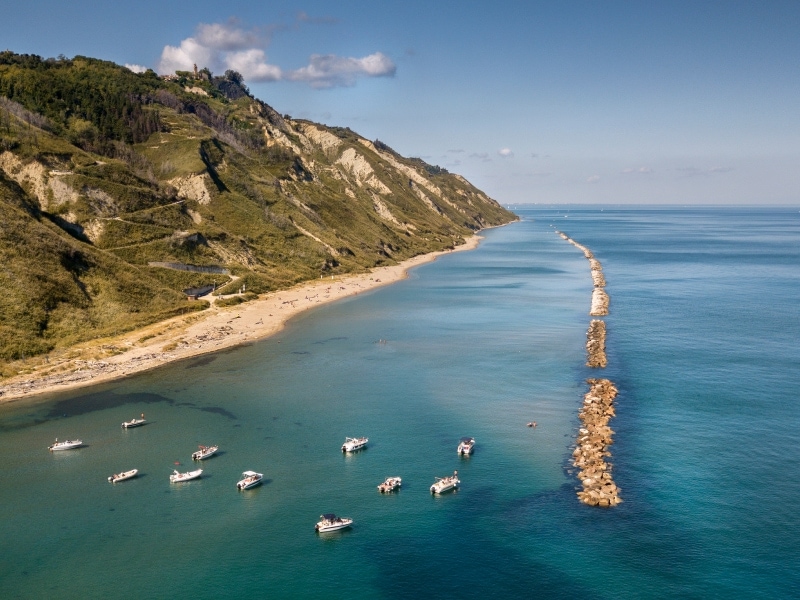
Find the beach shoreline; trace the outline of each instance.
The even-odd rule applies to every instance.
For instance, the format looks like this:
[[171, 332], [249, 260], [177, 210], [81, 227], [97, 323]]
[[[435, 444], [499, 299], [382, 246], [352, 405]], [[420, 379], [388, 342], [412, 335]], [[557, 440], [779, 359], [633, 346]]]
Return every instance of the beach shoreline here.
[[378, 267], [361, 274], [325, 277], [286, 289], [260, 295], [258, 299], [230, 307], [213, 306], [201, 312], [180, 316], [117, 336], [80, 344], [65, 351], [55, 360], [45, 358], [28, 372], [8, 378], [0, 383], [0, 405], [53, 393], [67, 391], [120, 379], [157, 368], [166, 364], [227, 349], [265, 339], [281, 331], [288, 320], [307, 310], [405, 279], [412, 268], [431, 262], [443, 255], [475, 249], [483, 238], [476, 234], [455, 248], [417, 256], [392, 266]]

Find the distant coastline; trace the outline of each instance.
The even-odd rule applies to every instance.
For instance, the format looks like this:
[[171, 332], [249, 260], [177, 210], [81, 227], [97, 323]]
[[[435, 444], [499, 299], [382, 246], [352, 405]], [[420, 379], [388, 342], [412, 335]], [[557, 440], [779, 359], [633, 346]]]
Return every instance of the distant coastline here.
[[175, 318], [124, 334], [112, 339], [95, 340], [63, 351], [61, 357], [44, 358], [27, 372], [7, 379], [0, 384], [0, 404], [85, 387], [118, 379], [153, 369], [169, 363], [230, 348], [270, 337], [281, 330], [289, 319], [306, 310], [402, 280], [412, 268], [433, 261], [444, 254], [475, 249], [483, 238], [476, 233], [463, 244], [452, 249], [417, 256], [392, 266], [374, 268], [370, 272], [345, 276], [335, 276], [304, 283], [289, 289], [264, 294], [256, 300], [230, 307], [212, 307], [205, 311]]

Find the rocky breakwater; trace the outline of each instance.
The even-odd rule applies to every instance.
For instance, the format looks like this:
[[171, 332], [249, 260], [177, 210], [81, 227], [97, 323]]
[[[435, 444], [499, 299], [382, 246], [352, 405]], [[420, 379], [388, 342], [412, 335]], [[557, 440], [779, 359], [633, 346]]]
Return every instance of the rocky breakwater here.
[[589, 260], [592, 278], [594, 286], [589, 316], [603, 316], [608, 315], [609, 309], [609, 298], [604, 289], [606, 284], [602, 269], [602, 265], [588, 248], [572, 239], [566, 234], [559, 231], [555, 231], [558, 235], [583, 252], [584, 256]]
[[[588, 248], [572, 239], [565, 233], [557, 231], [558, 235], [581, 251], [590, 263], [590, 271], [594, 287], [591, 300], [589, 316], [607, 316], [609, 312], [609, 298], [604, 289], [606, 284], [600, 261], [595, 258], [592, 252]], [[596, 319], [591, 321], [587, 334], [587, 366], [595, 368], [603, 368], [607, 366], [607, 360], [605, 350], [606, 327], [603, 321]]]
[[613, 443], [612, 437], [614, 433], [608, 424], [610, 420], [615, 414], [613, 403], [618, 391], [610, 380], [604, 379], [589, 379], [590, 390], [584, 395], [584, 403], [579, 415], [582, 425], [573, 455], [573, 465], [580, 469], [578, 475], [584, 489], [576, 493], [580, 501], [591, 506], [612, 507], [621, 503], [620, 490], [615, 484], [611, 474], [612, 464], [605, 461], [611, 455], [607, 448]]
[[590, 323], [587, 333], [587, 341], [586, 345], [587, 353], [587, 361], [586, 366], [594, 368], [605, 368], [607, 365], [607, 358], [605, 350], [606, 326], [605, 322], [598, 319], [593, 319]]
[[[613, 432], [608, 424], [615, 413], [613, 403], [618, 391], [609, 379], [588, 379], [589, 391], [585, 394], [582, 408], [579, 413], [581, 424], [573, 457], [573, 465], [581, 470], [578, 474], [583, 490], [576, 493], [581, 502], [592, 506], [607, 507], [615, 506], [622, 502], [619, 491], [611, 476], [611, 464], [604, 460], [612, 455], [607, 448], [613, 443]], [[607, 316], [609, 311], [609, 299], [604, 289], [606, 283], [601, 264], [586, 247], [573, 240], [563, 232], [556, 231], [558, 235], [582, 251], [590, 263], [591, 275], [594, 286], [589, 316]], [[606, 333], [606, 323], [599, 319], [592, 319], [587, 332], [587, 366], [593, 368], [605, 368], [608, 362], [605, 349]]]

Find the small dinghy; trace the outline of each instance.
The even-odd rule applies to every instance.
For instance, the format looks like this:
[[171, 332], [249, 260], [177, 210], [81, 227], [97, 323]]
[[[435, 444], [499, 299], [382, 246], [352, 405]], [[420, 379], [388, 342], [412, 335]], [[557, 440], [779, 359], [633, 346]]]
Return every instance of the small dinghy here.
[[170, 475], [170, 483], [176, 483], [188, 481], [199, 478], [204, 470], [198, 468], [197, 470], [181, 473], [176, 470]]
[[112, 475], [113, 476], [108, 477], [108, 482], [115, 483], [119, 482], [136, 477], [138, 473], [138, 469], [133, 469], [128, 471]]

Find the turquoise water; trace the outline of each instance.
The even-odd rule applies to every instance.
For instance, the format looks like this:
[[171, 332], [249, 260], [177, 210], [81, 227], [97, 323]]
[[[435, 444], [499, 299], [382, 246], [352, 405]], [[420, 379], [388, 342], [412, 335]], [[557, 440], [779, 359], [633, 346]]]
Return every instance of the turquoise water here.
[[[793, 511], [800, 484], [793, 470], [800, 415], [794, 383], [800, 380], [798, 302], [800, 295], [800, 213], [795, 209], [519, 209], [522, 222], [487, 232], [479, 250], [447, 256], [413, 271], [408, 280], [304, 314], [275, 338], [217, 355], [199, 358], [104, 386], [0, 407], [0, 597], [221, 598], [249, 595], [274, 598], [536, 597], [559, 598], [800, 598], [800, 520]], [[607, 376], [620, 388], [612, 460], [624, 503], [611, 511], [578, 504], [570, 458], [586, 377]], [[553, 233], [555, 227], [591, 249], [604, 266], [611, 303], [607, 370], [590, 370], [583, 365], [591, 286], [588, 264], [580, 252]], [[189, 470], [197, 444], [220, 444], [221, 454], [202, 463], [204, 478], [180, 485], [168, 483], [171, 469]], [[333, 512], [356, 519], [352, 530], [319, 536], [312, 531], [319, 514]], [[462, 486], [457, 493], [432, 498], [429, 484], [458, 468]], [[82, 437], [88, 445], [76, 451], [51, 455], [46, 448], [56, 438]], [[265, 473], [265, 484], [240, 494], [234, 484], [247, 468]], [[345, 436], [370, 436], [369, 448], [349, 457], [339, 451]], [[390, 474], [404, 478], [401, 492], [382, 496], [375, 487]], [[457, 457], [458, 439], [467, 434], [478, 440], [472, 458]], [[135, 466], [142, 476], [113, 486], [106, 476]], [[149, 425], [122, 431], [120, 423], [145, 412]]]

